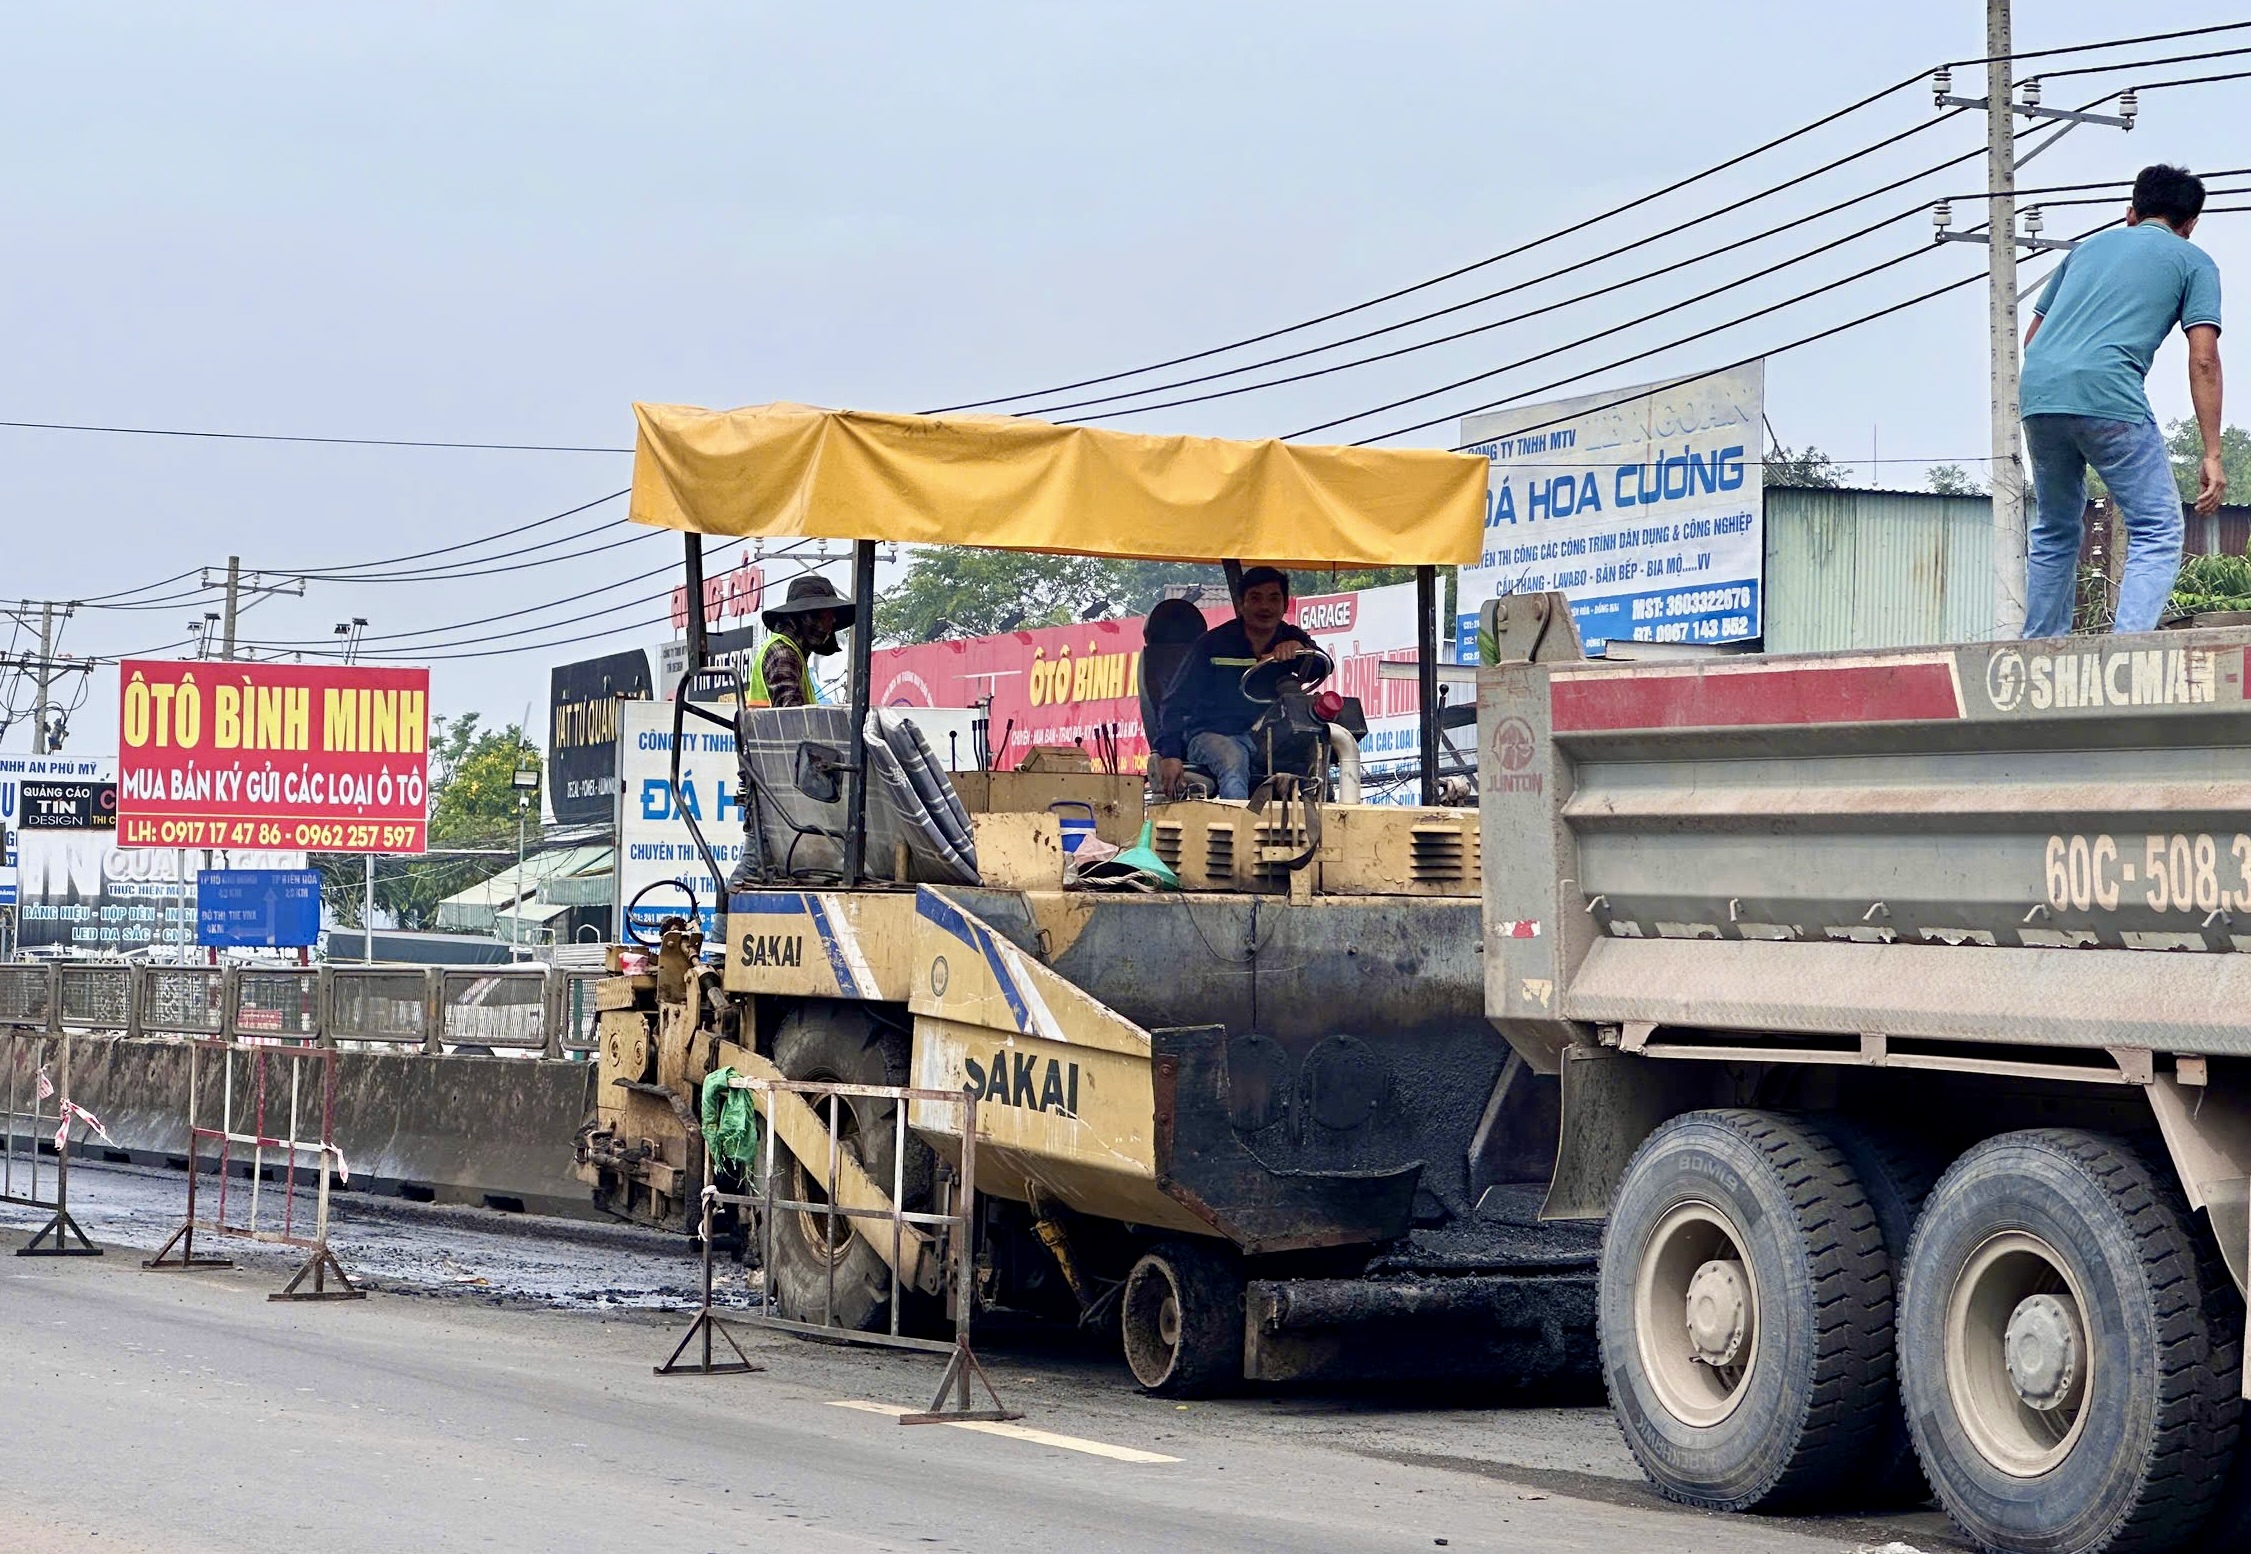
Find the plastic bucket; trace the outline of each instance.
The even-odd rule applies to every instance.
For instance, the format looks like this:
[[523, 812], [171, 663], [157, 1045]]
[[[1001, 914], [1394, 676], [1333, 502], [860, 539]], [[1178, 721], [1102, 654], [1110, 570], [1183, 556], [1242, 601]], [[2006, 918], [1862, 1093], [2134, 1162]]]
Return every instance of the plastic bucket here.
[[[1060, 824], [1062, 848], [1067, 856], [1074, 854], [1085, 840], [1096, 833], [1096, 819], [1093, 805], [1082, 801], [1056, 801], [1049, 806], [1050, 811], [1056, 814]], [[1084, 813], [1069, 813], [1074, 810]]]

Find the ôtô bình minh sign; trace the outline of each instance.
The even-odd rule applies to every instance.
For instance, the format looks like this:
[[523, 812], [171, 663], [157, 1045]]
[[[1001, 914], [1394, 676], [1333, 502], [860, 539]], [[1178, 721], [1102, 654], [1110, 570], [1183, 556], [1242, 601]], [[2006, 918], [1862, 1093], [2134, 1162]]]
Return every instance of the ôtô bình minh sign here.
[[118, 842], [125, 847], [213, 847], [395, 853], [422, 853], [427, 843], [428, 673], [426, 669], [128, 659], [120, 665], [118, 768]]

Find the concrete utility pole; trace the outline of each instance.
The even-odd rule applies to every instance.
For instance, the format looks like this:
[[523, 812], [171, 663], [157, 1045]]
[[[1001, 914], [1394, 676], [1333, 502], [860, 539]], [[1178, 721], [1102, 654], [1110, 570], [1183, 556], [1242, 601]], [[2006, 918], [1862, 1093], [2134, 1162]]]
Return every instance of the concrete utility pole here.
[[1989, 332], [1992, 460], [1990, 481], [1994, 576], [1994, 639], [2020, 638], [2024, 626], [2027, 541], [2021, 439], [2015, 190], [2016, 148], [2010, 0], [1987, 0], [1987, 95], [1989, 222]]
[[36, 691], [34, 709], [33, 754], [43, 754], [49, 751], [47, 716], [53, 664], [53, 604], [44, 601], [41, 606], [41, 644], [35, 672]]
[[229, 556], [227, 564], [223, 627], [223, 644], [222, 659], [232, 661], [235, 657], [236, 649], [238, 606], [241, 568], [239, 556]]

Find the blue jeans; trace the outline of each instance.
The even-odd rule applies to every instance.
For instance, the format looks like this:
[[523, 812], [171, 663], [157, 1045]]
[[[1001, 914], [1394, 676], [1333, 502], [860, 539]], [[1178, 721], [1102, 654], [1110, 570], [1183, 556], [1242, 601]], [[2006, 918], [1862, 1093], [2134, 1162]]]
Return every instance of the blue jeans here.
[[1248, 800], [1253, 774], [1261, 762], [1261, 752], [1250, 736], [1206, 731], [1193, 734], [1186, 744], [1186, 763], [1210, 771], [1216, 782], [1218, 799]]
[[2114, 626], [2119, 633], [2155, 630], [2171, 594], [2181, 563], [2184, 528], [2183, 508], [2163, 437], [2154, 421], [2134, 423], [2070, 415], [2033, 415], [2023, 419], [2036, 495], [2036, 517], [2029, 532], [2025, 638], [2066, 636], [2072, 628], [2086, 499], [2085, 471], [2092, 464], [2107, 486], [2125, 531], [2127, 548]]

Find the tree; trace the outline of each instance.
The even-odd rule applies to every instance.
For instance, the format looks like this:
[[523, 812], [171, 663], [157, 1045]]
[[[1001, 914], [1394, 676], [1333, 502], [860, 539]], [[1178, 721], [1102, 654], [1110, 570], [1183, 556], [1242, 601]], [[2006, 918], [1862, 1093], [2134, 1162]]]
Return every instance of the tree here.
[[[2193, 501], [2201, 484], [2202, 438], [2194, 420], [2181, 418], [2167, 428], [2167, 446], [2177, 486], [2184, 501]], [[2238, 504], [2251, 499], [2251, 431], [2232, 425], [2223, 427], [2219, 447], [2230, 500]]]
[[1111, 597], [1118, 587], [1110, 572], [1113, 565], [1096, 558], [957, 548], [930, 548], [913, 551], [905, 577], [876, 607], [877, 636], [887, 643], [915, 643], [953, 636], [979, 636], [1114, 614], [1121, 601]]
[[1846, 469], [1809, 443], [1794, 452], [1778, 441], [1764, 462], [1763, 482], [1770, 486], [1832, 489], [1841, 488], [1846, 484]]
[[[437, 903], [512, 866], [518, 810], [513, 778], [519, 765], [540, 770], [541, 756], [517, 724], [485, 731], [477, 713], [432, 719], [430, 750], [430, 843], [440, 857], [379, 857], [376, 861], [376, 897], [379, 909], [404, 927], [421, 928], [434, 924]], [[360, 926], [367, 862], [357, 854], [316, 854], [313, 861], [323, 877], [323, 898], [335, 920]], [[452, 849], [490, 851], [490, 857], [445, 857], [442, 852]]]
[[1986, 487], [1978, 483], [1962, 466], [1954, 464], [1940, 464], [1930, 467], [1927, 477], [1930, 490], [1938, 494], [1950, 496], [1983, 496], [1987, 494]]

